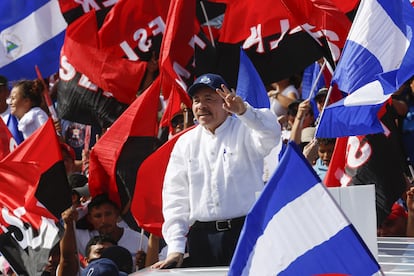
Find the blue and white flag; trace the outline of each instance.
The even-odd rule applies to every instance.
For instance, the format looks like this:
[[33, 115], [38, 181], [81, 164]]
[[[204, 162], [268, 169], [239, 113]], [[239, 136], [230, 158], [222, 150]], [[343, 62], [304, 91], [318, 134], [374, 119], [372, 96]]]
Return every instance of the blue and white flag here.
[[[313, 99], [315, 95], [321, 88], [325, 87], [325, 81], [323, 76], [322, 74], [318, 80], [317, 77], [321, 69], [321, 67], [318, 62], [314, 62], [314, 63], [305, 68], [302, 79], [302, 99], [308, 99], [312, 92], [313, 97], [311, 98]], [[314, 91], [310, 91], [314, 85], [315, 86]], [[313, 82], [317, 81], [316, 85]]]
[[293, 142], [289, 142], [288, 148], [274, 174], [264, 189], [260, 197], [247, 216], [229, 270], [229, 276], [252, 275], [312, 275], [334, 273], [340, 273], [348, 275], [372, 275], [380, 270], [379, 265], [353, 226], [345, 216], [300, 151]]
[[407, 80], [414, 74], [414, 45], [413, 41], [414, 25], [414, 10], [408, 0], [398, 0], [394, 1], [382, 0], [362, 0], [359, 7], [346, 42], [343, 52], [333, 77], [333, 82], [337, 84], [340, 90], [351, 94], [333, 105], [327, 107], [324, 111], [316, 133], [316, 137], [337, 137], [370, 134], [384, 132], [378, 118], [377, 113], [384, 102]]
[[4, 75], [10, 80], [16, 80], [25, 78], [29, 79], [33, 79], [37, 78], [35, 67], [36, 64], [45, 76], [49, 76], [55, 73], [59, 70], [59, 58], [64, 39], [65, 31], [67, 24], [61, 13], [58, 0], [2, 0], [0, 3], [0, 75]]
[[260, 76], [256, 70], [253, 64], [242, 48], [240, 48], [240, 61], [237, 84], [236, 93], [238, 95], [252, 106], [256, 108], [270, 108], [270, 101], [266, 90], [262, 80]]

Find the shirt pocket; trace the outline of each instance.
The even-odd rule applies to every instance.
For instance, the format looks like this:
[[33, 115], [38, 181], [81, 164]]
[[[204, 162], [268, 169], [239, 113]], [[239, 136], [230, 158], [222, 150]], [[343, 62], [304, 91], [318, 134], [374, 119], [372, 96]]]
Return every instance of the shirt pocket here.
[[223, 151], [223, 166], [225, 170], [224, 173], [226, 174], [230, 174], [230, 175], [235, 172], [236, 168], [239, 172], [240, 166], [237, 152], [231, 149], [227, 148]]

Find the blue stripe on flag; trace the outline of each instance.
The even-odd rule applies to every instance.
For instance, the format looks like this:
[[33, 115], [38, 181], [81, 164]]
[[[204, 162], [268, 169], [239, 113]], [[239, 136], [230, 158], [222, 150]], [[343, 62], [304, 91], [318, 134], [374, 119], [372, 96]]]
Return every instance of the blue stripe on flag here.
[[67, 25], [61, 13], [58, 0], [50, 0], [30, 1], [1, 1], [0, 8], [3, 13], [6, 8], [10, 13], [4, 18], [0, 19], [0, 48], [3, 49], [0, 53], [0, 74], [5, 76], [11, 81], [19, 79], [32, 79], [37, 78], [35, 71], [35, 65], [38, 66], [43, 76], [47, 77], [57, 72], [59, 68], [59, 58], [65, 35], [65, 30]]
[[[326, 272], [345, 273], [355, 267], [362, 273], [352, 275], [370, 275], [379, 270], [379, 266], [357, 233], [353, 231], [348, 221], [329, 194], [308, 162], [294, 143], [290, 141], [288, 147], [276, 171], [264, 189], [260, 197], [247, 216], [229, 270], [229, 276], [252, 275], [277, 275], [281, 272], [286, 271], [286, 275], [307, 275]], [[349, 255], [360, 256], [349, 262]], [[326, 262], [332, 264], [328, 267], [322, 264]], [[333, 252], [339, 252], [347, 254], [333, 254]], [[312, 257], [313, 263], [308, 263]], [[328, 255], [327, 250], [331, 250]]]
[[12, 115], [10, 115], [7, 122], [7, 126], [9, 129], [13, 137], [18, 145], [24, 140], [23, 134], [18, 130], [18, 122], [16, 117]]
[[63, 44], [65, 35], [65, 30], [58, 35], [42, 44], [34, 50], [18, 59], [12, 63], [0, 68], [0, 75], [6, 76], [9, 80], [28, 79], [36, 79], [37, 77], [34, 65], [38, 65], [41, 72], [44, 77], [47, 77], [59, 71], [59, 54]]
[[368, 249], [363, 241], [351, 243], [347, 242], [360, 238], [352, 224], [339, 232], [329, 240], [310, 250], [289, 265], [289, 267], [278, 275], [303, 275], [328, 274], [338, 273], [350, 275], [371, 275], [379, 270], [379, 266], [376, 262], [375, 258], [370, 254]]
[[378, 118], [377, 114], [383, 104], [371, 105], [363, 105], [349, 106], [343, 107], [344, 99], [343, 99], [325, 108], [321, 122], [316, 131], [316, 137], [327, 138], [343, 137], [379, 133], [384, 131]]
[[406, 26], [406, 20], [405, 16], [401, 12], [401, 7], [402, 5], [406, 8], [412, 8], [411, 4], [407, 1], [406, 0], [402, 0], [402, 4], [395, 1], [383, 0], [377, 0], [378, 3], [384, 10], [389, 16], [391, 21], [400, 29], [400, 31], [404, 33], [406, 37], [409, 37], [411, 32]]
[[340, 90], [347, 93], [351, 93], [366, 84], [375, 80], [377, 76], [372, 72], [382, 73], [382, 67], [377, 57], [371, 53], [368, 49], [353, 41], [348, 40], [346, 43], [347, 51], [343, 51], [340, 62], [335, 70], [333, 82], [337, 83]]
[[50, 1], [51, 0], [0, 0], [0, 30], [4, 29], [16, 23], [29, 15], [34, 11], [38, 9]]
[[[315, 62], [306, 68], [305, 69], [303, 74], [302, 83], [302, 99], [307, 99], [309, 96], [311, 91], [310, 91], [321, 68], [319, 64]], [[314, 91], [313, 92], [313, 98], [321, 88], [325, 87], [325, 81], [322, 73], [319, 79]]]
[[236, 92], [242, 99], [246, 101], [252, 106], [256, 108], [270, 108], [270, 101], [266, 90], [262, 80], [256, 69], [251, 61], [242, 48], [240, 48], [240, 61], [237, 86]]
[[[246, 219], [245, 225], [242, 230], [240, 237], [243, 237], [247, 240], [241, 245], [242, 238], [239, 239], [239, 244], [233, 258], [229, 275], [242, 275], [242, 271], [256, 243], [257, 238], [261, 236], [267, 224], [277, 212], [287, 204], [304, 193], [318, 183], [321, 180], [310, 166], [308, 170], [303, 170], [303, 162], [307, 162], [302, 155], [295, 156], [303, 161], [291, 161], [292, 155], [292, 147], [288, 146], [287, 150], [281, 159], [277, 169], [262, 192], [259, 199], [249, 213]], [[300, 183], [304, 185], [278, 185], [278, 183], [290, 183], [292, 180], [292, 172], [294, 171], [295, 183]], [[243, 264], [232, 264], [237, 261], [244, 262]]]

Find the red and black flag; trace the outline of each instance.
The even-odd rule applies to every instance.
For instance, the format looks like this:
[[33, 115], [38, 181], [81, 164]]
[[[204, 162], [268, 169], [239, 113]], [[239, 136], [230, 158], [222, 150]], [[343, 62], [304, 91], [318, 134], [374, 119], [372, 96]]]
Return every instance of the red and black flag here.
[[4, 120], [0, 120], [0, 161], [4, 157], [8, 155], [17, 145], [16, 141], [14, 140], [13, 136], [10, 131], [6, 125], [3, 121]]
[[167, 106], [160, 123], [160, 127], [170, 127], [171, 132], [170, 122], [173, 117], [182, 110], [181, 105], [182, 103], [188, 107], [191, 107], [191, 101], [186, 92], [187, 86], [192, 83], [192, 78], [194, 77], [195, 55], [195, 47], [199, 47], [198, 42], [205, 46], [205, 43], [195, 34], [198, 33], [199, 27], [196, 17], [196, 2], [192, 1], [185, 1], [179, 0], [171, 3], [168, 13], [165, 31], [160, 51], [160, 70], [162, 85], [163, 95], [167, 102]]
[[347, 13], [354, 11], [357, 7], [360, 1], [361, 0], [350, 0], [346, 1], [338, 0], [333, 0], [334, 4], [335, 2], [336, 7], [338, 7], [342, 12]]
[[57, 112], [59, 117], [71, 121], [89, 125], [94, 125], [106, 128], [110, 126], [126, 109], [128, 105], [118, 101], [109, 93], [100, 88], [95, 84], [90, 81], [88, 77], [78, 71], [70, 64], [65, 56], [61, 56], [60, 69], [59, 75], [60, 79], [57, 85]]
[[299, 73], [309, 65], [328, 53], [325, 47], [313, 39], [308, 33], [303, 30], [287, 10], [281, 1], [273, 1], [269, 0], [261, 1], [259, 6], [256, 2], [245, 0], [216, 0], [226, 5], [223, 24], [220, 30], [219, 40], [216, 51], [217, 59], [217, 72], [224, 77], [231, 87], [235, 87], [237, 82], [239, 62], [240, 46], [244, 49], [266, 85], [279, 80], [290, 77]]
[[40, 275], [48, 259], [49, 252], [58, 241], [60, 229], [58, 223], [58, 219], [63, 211], [71, 205], [71, 192], [68, 184], [59, 144], [52, 121], [49, 119], [46, 123], [1, 161], [0, 168], [0, 204], [2, 211], [0, 217], [0, 251], [11, 265], [18, 275]]
[[173, 127], [171, 124], [171, 120], [178, 114], [183, 113], [183, 108], [191, 108], [192, 103], [187, 93], [176, 83], [172, 83], [171, 85], [169, 98], [168, 98], [166, 107], [160, 122], [160, 127], [169, 127], [169, 133], [171, 133]]
[[68, 60], [76, 70], [87, 76], [89, 80], [108, 93], [108, 96], [112, 96], [119, 101], [124, 103], [129, 104], [135, 99], [141, 81], [145, 73], [146, 63], [142, 61], [133, 61], [115, 54], [120, 45], [106, 47], [99, 44], [98, 24], [96, 14], [93, 10], [68, 26], [62, 53]]
[[200, 21], [196, 15], [197, 10], [201, 4], [196, 1], [187, 1], [179, 0], [177, 1], [172, 1], [169, 9], [163, 38], [160, 51], [160, 73], [162, 76], [162, 85], [164, 98], [168, 99], [170, 94], [171, 86], [165, 85], [170, 83], [167, 78], [178, 85], [184, 94], [188, 86], [191, 85], [196, 76], [210, 72], [214, 72], [217, 70], [216, 51], [211, 41], [204, 33], [200, 25]]
[[[194, 49], [196, 45], [195, 31], [197, 22], [196, 19], [196, 1], [188, 1], [178, 0], [172, 2], [169, 8], [164, 36], [162, 42], [160, 52], [160, 70], [162, 73], [163, 77], [168, 77], [172, 80], [180, 85], [184, 91], [186, 90], [188, 81], [191, 81], [192, 72], [186, 68], [188, 64], [194, 60]], [[168, 99], [169, 95], [163, 95]]]
[[[103, 17], [101, 12], [95, 9], [85, 14], [68, 26], [64, 46], [62, 50], [60, 77], [63, 82], [59, 82], [58, 89], [59, 104], [58, 111], [61, 118], [87, 124], [98, 124], [103, 127], [107, 127], [113, 123], [125, 109], [125, 105], [131, 104], [135, 99], [146, 69], [147, 61], [151, 58], [153, 50], [158, 54], [165, 23], [166, 14], [168, 10], [169, 1], [164, 0], [155, 2], [150, 5], [144, 0], [134, 1], [119, 0]], [[108, 107], [109, 111], [105, 111]]]
[[158, 133], [158, 124], [157, 117], [160, 104], [160, 82], [158, 77], [151, 86], [132, 103], [124, 113], [120, 116], [103, 136], [97, 142], [91, 152], [90, 156], [89, 179], [89, 187], [91, 195], [93, 196], [103, 193], [107, 193], [111, 199], [118, 204], [123, 212], [123, 218], [131, 227], [136, 228], [135, 222], [128, 211], [134, 193], [136, 180], [137, 170], [143, 160], [155, 150], [159, 146], [157, 137]]
[[80, 17], [89, 12], [93, 10], [100, 11], [108, 12], [119, 0], [90, 0], [86, 1], [72, 0], [59, 0], [59, 5], [63, 16], [68, 24], [70, 24]]
[[333, 0], [282, 0], [282, 2], [296, 22], [300, 24], [302, 29], [306, 30], [317, 41], [323, 37], [325, 38], [332, 57], [335, 62], [339, 59], [341, 51], [343, 48], [351, 26], [351, 22], [344, 12], [338, 8]]
[[138, 170], [134, 195], [131, 206], [131, 211], [135, 219], [140, 226], [147, 231], [161, 237], [162, 235], [162, 225], [164, 221], [162, 211], [162, 191], [165, 174], [171, 153], [174, 146], [179, 137], [192, 128], [188, 128], [174, 136], [144, 160]]
[[[169, 1], [163, 0], [154, 2], [149, 5], [144, 1], [132, 1], [120, 0], [107, 14], [102, 23], [98, 21], [98, 14], [94, 11], [89, 12], [67, 27], [63, 52], [73, 66], [80, 72], [84, 74], [94, 83], [104, 90], [110, 92], [118, 101], [128, 104], [133, 103], [145, 72], [146, 66], [145, 60], [140, 59], [139, 55], [150, 52], [155, 46], [155, 37], [162, 37], [165, 19], [168, 9]], [[134, 46], [135, 44], [140, 53], [135, 53]]]

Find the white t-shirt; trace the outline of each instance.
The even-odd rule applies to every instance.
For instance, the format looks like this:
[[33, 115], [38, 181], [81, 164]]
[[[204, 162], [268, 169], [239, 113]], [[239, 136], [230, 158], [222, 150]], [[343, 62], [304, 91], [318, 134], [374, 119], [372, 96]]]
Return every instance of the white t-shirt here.
[[[129, 228], [124, 228], [124, 233], [120, 239], [117, 243], [117, 245], [121, 246], [129, 250], [133, 259], [133, 263], [135, 268], [136, 263], [135, 261], [135, 257], [138, 251], [142, 250], [147, 253], [148, 245], [148, 240], [147, 236], [141, 234]], [[95, 230], [91, 231], [82, 229], [76, 229], [77, 248], [79, 253], [85, 256], [85, 252], [86, 246], [90, 239], [95, 236], [99, 236], [99, 232]]]
[[18, 124], [18, 128], [22, 133], [25, 140], [28, 137], [41, 126], [48, 120], [48, 116], [41, 108], [37, 107], [33, 107], [26, 113], [23, 116], [19, 121]]
[[[272, 111], [277, 117], [282, 115], [286, 115], [287, 113], [287, 108], [284, 108], [279, 102], [276, 98], [272, 97], [270, 99], [271, 106], [270, 108]], [[298, 100], [299, 96], [299, 93], [293, 84], [288, 86], [284, 90], [280, 92], [281, 94], [287, 97], [290, 93], [294, 93], [296, 96]]]

